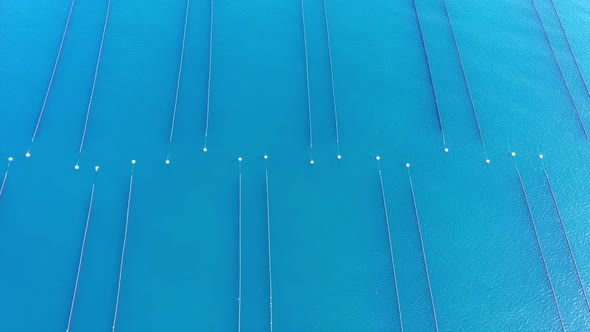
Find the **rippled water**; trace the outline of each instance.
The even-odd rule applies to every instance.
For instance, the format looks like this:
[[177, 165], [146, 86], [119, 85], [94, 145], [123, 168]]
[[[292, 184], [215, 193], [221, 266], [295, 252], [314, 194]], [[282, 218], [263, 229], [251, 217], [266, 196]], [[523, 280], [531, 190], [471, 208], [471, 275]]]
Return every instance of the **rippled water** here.
[[[269, 328], [269, 287], [264, 154], [268, 154], [270, 216], [272, 245], [273, 327], [278, 331], [397, 331], [399, 323], [376, 157], [380, 155], [392, 237], [403, 322], [407, 331], [435, 329], [405, 162], [410, 162], [439, 328], [445, 331], [559, 330], [559, 321], [510, 153], [515, 150], [565, 325], [571, 332], [590, 328], [590, 314], [585, 307], [537, 154], [542, 152], [586, 290], [590, 293], [590, 224], [588, 163], [590, 151], [538, 19], [529, 1], [447, 1], [491, 163], [487, 166], [442, 1], [417, 0], [449, 151], [444, 151], [412, 0], [327, 0], [342, 161], [337, 159], [326, 29], [322, 2], [305, 0], [314, 166], [309, 165], [309, 120], [300, 1], [215, 1], [208, 153], [203, 153], [208, 81], [210, 1], [191, 0], [184, 61], [170, 165], [165, 164], [176, 87], [186, 1], [113, 0], [80, 169], [75, 169], [108, 1], [77, 1], [45, 112], [29, 158], [25, 158], [41, 108], [70, 6], [70, 1], [3, 0], [0, 4], [0, 157], [14, 157], [0, 201], [0, 323], [5, 331], [62, 331], [66, 329], [92, 186], [96, 183], [92, 214], [70, 331], [110, 331], [114, 314], [132, 159], [136, 161], [116, 331], [232, 331], [238, 328], [238, 156], [242, 156], [242, 331], [261, 331]], [[590, 122], [590, 104], [549, 0], [535, 0], [584, 122]], [[590, 4], [584, 1], [554, 0], [584, 75], [590, 80]]]

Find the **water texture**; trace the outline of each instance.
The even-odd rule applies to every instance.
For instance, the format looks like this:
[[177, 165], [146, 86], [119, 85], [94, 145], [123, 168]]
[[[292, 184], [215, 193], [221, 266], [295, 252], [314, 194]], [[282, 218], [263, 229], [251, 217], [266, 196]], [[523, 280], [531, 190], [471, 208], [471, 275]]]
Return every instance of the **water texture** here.
[[[537, 154], [544, 153], [545, 162], [586, 291], [590, 293], [590, 208], [590, 149], [531, 1], [446, 1], [486, 145], [484, 153], [442, 1], [416, 0], [449, 152], [445, 152], [412, 0], [326, 0], [342, 158], [338, 161], [328, 46], [322, 1], [304, 0], [314, 165], [310, 165], [308, 102], [301, 4], [298, 0], [214, 1], [208, 152], [203, 151], [209, 78], [210, 1], [191, 0], [170, 165], [166, 164], [186, 9], [186, 1], [112, 0], [83, 152], [75, 171], [108, 1], [77, 0], [40, 128], [32, 146], [31, 140], [48, 85], [70, 7], [71, 1], [3, 0], [0, 4], [0, 158], [0, 176], [9, 170], [0, 200], [0, 324], [5, 331], [62, 331], [66, 330], [93, 182], [95, 195], [70, 331], [109, 331], [112, 327], [127, 209], [132, 158], [136, 160], [116, 331], [236, 331], [269, 330], [269, 284], [264, 153], [268, 155], [270, 219], [272, 239], [273, 328], [279, 331], [400, 331], [376, 155], [380, 155], [404, 328], [408, 331], [429, 331], [435, 328], [406, 165], [409, 161], [440, 331], [558, 331], [560, 325], [510, 152], [515, 151], [564, 323], [568, 331], [590, 330], [590, 320]], [[590, 102], [549, 0], [534, 0], [584, 123], [590, 123]], [[554, 0], [583, 75], [590, 80], [590, 2]], [[238, 156], [242, 156], [242, 278], [241, 319], [238, 323]]]

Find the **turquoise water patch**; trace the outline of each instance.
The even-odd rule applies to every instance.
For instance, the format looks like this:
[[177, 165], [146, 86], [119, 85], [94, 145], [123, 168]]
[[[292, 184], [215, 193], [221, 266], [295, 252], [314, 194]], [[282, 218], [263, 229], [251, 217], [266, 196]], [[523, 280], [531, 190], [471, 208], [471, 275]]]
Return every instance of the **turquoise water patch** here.
[[[590, 122], [590, 101], [581, 78], [590, 76], [590, 4], [553, 0], [574, 53], [573, 57], [550, 0], [535, 0], [555, 57], [530, 1], [446, 1], [485, 143], [483, 149], [443, 1], [416, 1], [449, 153], [445, 152], [413, 1], [368, 1], [304, 1], [305, 22], [300, 1], [214, 1], [211, 39], [211, 2], [192, 0], [187, 20], [182, 75], [178, 77], [187, 1], [112, 0], [98, 72], [96, 67], [108, 1], [76, 1], [39, 130], [34, 135], [72, 1], [64, 0], [48, 2], [7, 0], [0, 3], [0, 153], [0, 179], [4, 185], [0, 195], [0, 324], [10, 331], [66, 331], [71, 311], [70, 331], [102, 331], [111, 329], [116, 311], [116, 331], [198, 330], [203, 331], [256, 331], [270, 329], [270, 286], [272, 281], [272, 328], [282, 331], [400, 331], [399, 306], [405, 330], [435, 330], [435, 317], [440, 331], [560, 330], [560, 322], [512, 156], [514, 150], [565, 329], [578, 331], [590, 328], [590, 318], [539, 157], [541, 152], [585, 291], [590, 291], [590, 256], [586, 254], [590, 229], [588, 161], [590, 153], [580, 122]], [[91, 198], [92, 206], [80, 274], [78, 268]], [[429, 290], [416, 215], [419, 221], [431, 285]], [[169, 136], [179, 81], [173, 142]], [[389, 241], [395, 260], [397, 293], [392, 272]], [[406, 163], [410, 163], [415, 199], [411, 193]], [[269, 223], [272, 255], [272, 280], [269, 273]], [[88, 123], [83, 152], [79, 152], [87, 115]], [[310, 123], [313, 136], [313, 167], [310, 163]], [[127, 233], [122, 274], [120, 268], [126, 225]], [[381, 156], [382, 188], [375, 157]], [[90, 114], [88, 107], [95, 75], [96, 82]], [[131, 159], [136, 160], [130, 195]], [[72, 301], [77, 275], [79, 280], [73, 312]], [[568, 89], [581, 115], [578, 120]], [[304, 49], [303, 22], [306, 30], [307, 54]], [[390, 222], [387, 230], [383, 194]], [[342, 160], [338, 160], [337, 129]], [[330, 48], [325, 26], [328, 15]], [[202, 151], [207, 130], [207, 153]]]

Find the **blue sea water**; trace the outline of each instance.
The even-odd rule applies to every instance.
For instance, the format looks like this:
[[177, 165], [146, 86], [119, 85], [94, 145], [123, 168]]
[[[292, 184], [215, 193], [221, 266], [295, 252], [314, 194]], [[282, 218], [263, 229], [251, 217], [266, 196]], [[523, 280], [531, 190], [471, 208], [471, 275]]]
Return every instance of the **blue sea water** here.
[[[93, 182], [97, 185], [71, 331], [110, 331], [114, 313], [132, 159], [136, 159], [117, 331], [232, 331], [238, 328], [238, 156], [242, 156], [242, 331], [261, 331], [269, 329], [269, 286], [264, 154], [268, 154], [270, 213], [272, 244], [273, 327], [278, 331], [396, 331], [400, 328], [390, 263], [387, 231], [375, 156], [380, 155], [389, 214], [404, 329], [412, 332], [435, 329], [405, 162], [410, 162], [439, 326], [441, 331], [559, 331], [559, 322], [510, 152], [515, 150], [566, 329], [574, 331], [590, 330], [590, 319], [567, 252], [537, 154], [543, 153], [586, 290], [590, 293], [590, 208], [589, 147], [530, 1], [447, 1], [491, 162], [486, 164], [442, 1], [417, 0], [450, 153], [444, 153], [412, 0], [327, 0], [342, 158], [337, 160], [328, 53], [322, 1], [305, 1], [315, 165], [310, 166], [307, 96], [300, 1], [215, 1], [208, 153], [203, 153], [209, 60], [210, 2], [191, 0], [176, 125], [170, 165], [165, 165], [179, 62], [186, 1], [113, 0], [80, 171], [74, 170], [97, 58], [107, 1], [77, 1], [44, 117], [29, 158], [25, 158], [55, 60], [71, 1], [4, 0], [0, 2], [0, 157], [14, 156], [0, 201], [0, 325], [3, 331], [65, 331]], [[535, 0], [584, 122], [590, 122], [590, 98], [586, 95], [549, 0]], [[590, 3], [583, 1], [554, 0], [584, 75], [590, 79]]]

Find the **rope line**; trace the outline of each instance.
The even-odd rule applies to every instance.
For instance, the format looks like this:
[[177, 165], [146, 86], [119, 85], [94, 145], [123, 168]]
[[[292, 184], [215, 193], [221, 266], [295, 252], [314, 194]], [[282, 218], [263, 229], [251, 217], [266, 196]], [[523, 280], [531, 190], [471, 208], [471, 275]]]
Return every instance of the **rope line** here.
[[175, 95], [172, 118], [169, 138], [168, 151], [166, 163], [170, 162], [171, 145], [172, 145], [174, 133], [176, 118], [179, 95], [183, 65], [185, 50], [186, 38], [187, 30], [189, 15], [190, 4], [190, 0], [187, 0], [185, 17], [183, 31], [181, 49], [179, 67], [178, 71], [176, 88]]
[[447, 7], [446, 0], [443, 0], [443, 5], [447, 19], [449, 24], [452, 37], [454, 44], [458, 57], [463, 77], [468, 95], [471, 107], [482, 146], [487, 162], [489, 159], [487, 154], [485, 142], [480, 123], [474, 100], [472, 94], [468, 78], [466, 72], [463, 60], [459, 46], [457, 40], [455, 33], [453, 24]]
[[130, 211], [131, 205], [133, 185], [133, 175], [135, 160], [133, 160], [132, 164], [129, 188], [127, 203], [127, 207], [126, 214], [124, 235], [121, 255], [117, 287], [117, 291], [116, 298], [114, 314], [112, 328], [112, 332], [115, 332], [118, 315], [123, 274], [124, 260], [125, 256], [128, 231]]
[[587, 95], [590, 97], [590, 92], [588, 86], [588, 85], [579, 65], [579, 63], [571, 45], [570, 40], [563, 25], [561, 18], [559, 14], [555, 5], [554, 0], [550, 0], [551, 5], [556, 16], [562, 32], [564, 36], [570, 52], [574, 61], [577, 71], [582, 81]]
[[50, 93], [51, 92], [54, 80], [60, 61], [62, 52], [65, 42], [68, 30], [75, 5], [76, 0], [72, 0], [64, 29], [56, 58], [50, 78], [46, 91], [44, 99], [37, 122], [31, 140], [29, 148], [26, 155], [30, 157], [30, 151], [38, 133], [45, 111]]
[[437, 93], [433, 78], [431, 65], [427, 47], [425, 41], [422, 24], [418, 12], [417, 5], [415, 0], [413, 0], [413, 7], [415, 15], [419, 29], [421, 44], [423, 51], [427, 67], [428, 74], [431, 90], [433, 97], [440, 131], [441, 131], [442, 140], [445, 151], [448, 151], [445, 134], [444, 127], [441, 115], [439, 102], [438, 100]]
[[88, 126], [91, 111], [93, 103], [97, 80], [103, 51], [107, 28], [110, 14], [111, 4], [112, 0], [108, 0], [107, 8], [103, 28], [97, 59], [94, 75], [90, 96], [87, 109], [85, 121], [83, 129], [82, 137], [80, 143], [78, 154], [78, 160], [76, 164], [78, 166], [80, 158], [84, 147]]
[[549, 46], [550, 50], [559, 70], [560, 75], [568, 93], [570, 101], [573, 106], [578, 120], [582, 128], [585, 139], [588, 140], [589, 138], [586, 128], [579, 110], [575, 101], [571, 90], [567, 81], [561, 65], [558, 59], [552, 44], [549, 38], [547, 30], [538, 10], [538, 9], [534, 0], [530, 0], [534, 9], [536, 15], [541, 25], [546, 40]]
[[67, 325], [66, 332], [70, 332], [77, 295], [80, 277], [83, 261], [88, 232], [90, 224], [93, 206], [94, 200], [95, 188], [95, 184], [93, 184], [92, 187], [89, 205], [85, 227], [83, 237], [79, 258], [73, 293], [70, 308]]
[[269, 295], [270, 317], [270, 331], [273, 332], [273, 314], [272, 277], [272, 269], [271, 246], [271, 240], [270, 217], [269, 189], [268, 164], [268, 156], [264, 155], [265, 163], [265, 179], [266, 201], [266, 206], [267, 228], [268, 252], [269, 279]]
[[559, 206], [557, 202], [556, 196], [554, 191], [543, 161], [543, 155], [540, 155], [543, 170], [547, 186], [548, 186], [552, 201], [558, 217], [558, 221], [565, 241], [576, 276], [578, 282], [582, 291], [582, 293], [587, 310], [590, 312], [590, 304], [588, 298], [581, 275], [568, 237], [564, 224], [561, 212]]
[[438, 332], [439, 330], [437, 316], [434, 301], [431, 284], [429, 270], [428, 266], [424, 247], [424, 243], [422, 233], [420, 220], [417, 205], [413, 183], [410, 171], [410, 164], [406, 164], [411, 192], [412, 199], [415, 217], [417, 225], [418, 232], [423, 262], [426, 274], [427, 285], [429, 293], [431, 304], [433, 317], [434, 321], [435, 329]]
[[340, 143], [339, 126], [337, 108], [334, 77], [333, 65], [332, 50], [330, 36], [329, 22], [328, 18], [326, 0], [322, 0], [323, 2], [324, 14], [324, 18], [326, 29], [327, 41], [328, 57], [329, 61], [330, 77], [331, 84], [332, 102], [333, 107], [336, 136], [337, 158], [341, 159], [340, 147]]
[[210, 112], [211, 88], [212, 75], [213, 41], [213, 34], [214, 12], [214, 0], [210, 0], [210, 25], [209, 48], [209, 56], [208, 79], [207, 93], [206, 114], [206, 118], [204, 140], [204, 146], [203, 151], [207, 153], [207, 143], [209, 126]]
[[403, 321], [401, 308], [399, 296], [399, 292], [396, 272], [392, 241], [391, 236], [391, 230], [390, 226], [388, 209], [387, 205], [385, 192], [379, 156], [376, 157], [377, 162], [380, 185], [383, 205], [384, 209], [386, 225], [388, 239], [389, 251], [392, 269], [393, 279], [395, 291], [396, 302], [398, 314], [400, 325], [400, 331], [403, 332]]
[[6, 183], [10, 167], [12, 163], [13, 159], [13, 157], [9, 157], [7, 166], [3, 179], [2, 183], [0, 187], [0, 199], [2, 196]]
[[303, 33], [303, 37], [305, 58], [306, 85], [307, 103], [308, 112], [309, 128], [309, 143], [310, 163], [314, 165], [313, 152], [313, 135], [312, 122], [311, 99], [310, 87], [309, 70], [309, 66], [308, 51], [307, 38], [305, 18], [304, 0], [300, 0], [301, 8], [301, 13]]
[[541, 245], [535, 220], [532, 211], [528, 197], [515, 156], [517, 155], [513, 152], [512, 154], [515, 168], [520, 186], [525, 202], [535, 238], [535, 242], [540, 254], [544, 269], [544, 271], [550, 287], [551, 296], [557, 312], [560, 325], [562, 331], [565, 331], [565, 328], [560, 308], [556, 297], [556, 293], [554, 287], [548, 268], [546, 260], [543, 249]]
[[241, 332], [241, 326], [242, 292], [242, 159], [240, 156], [238, 159], [239, 162], [238, 167], [239, 174], [238, 183], [238, 249], [238, 312], [238, 332]]

